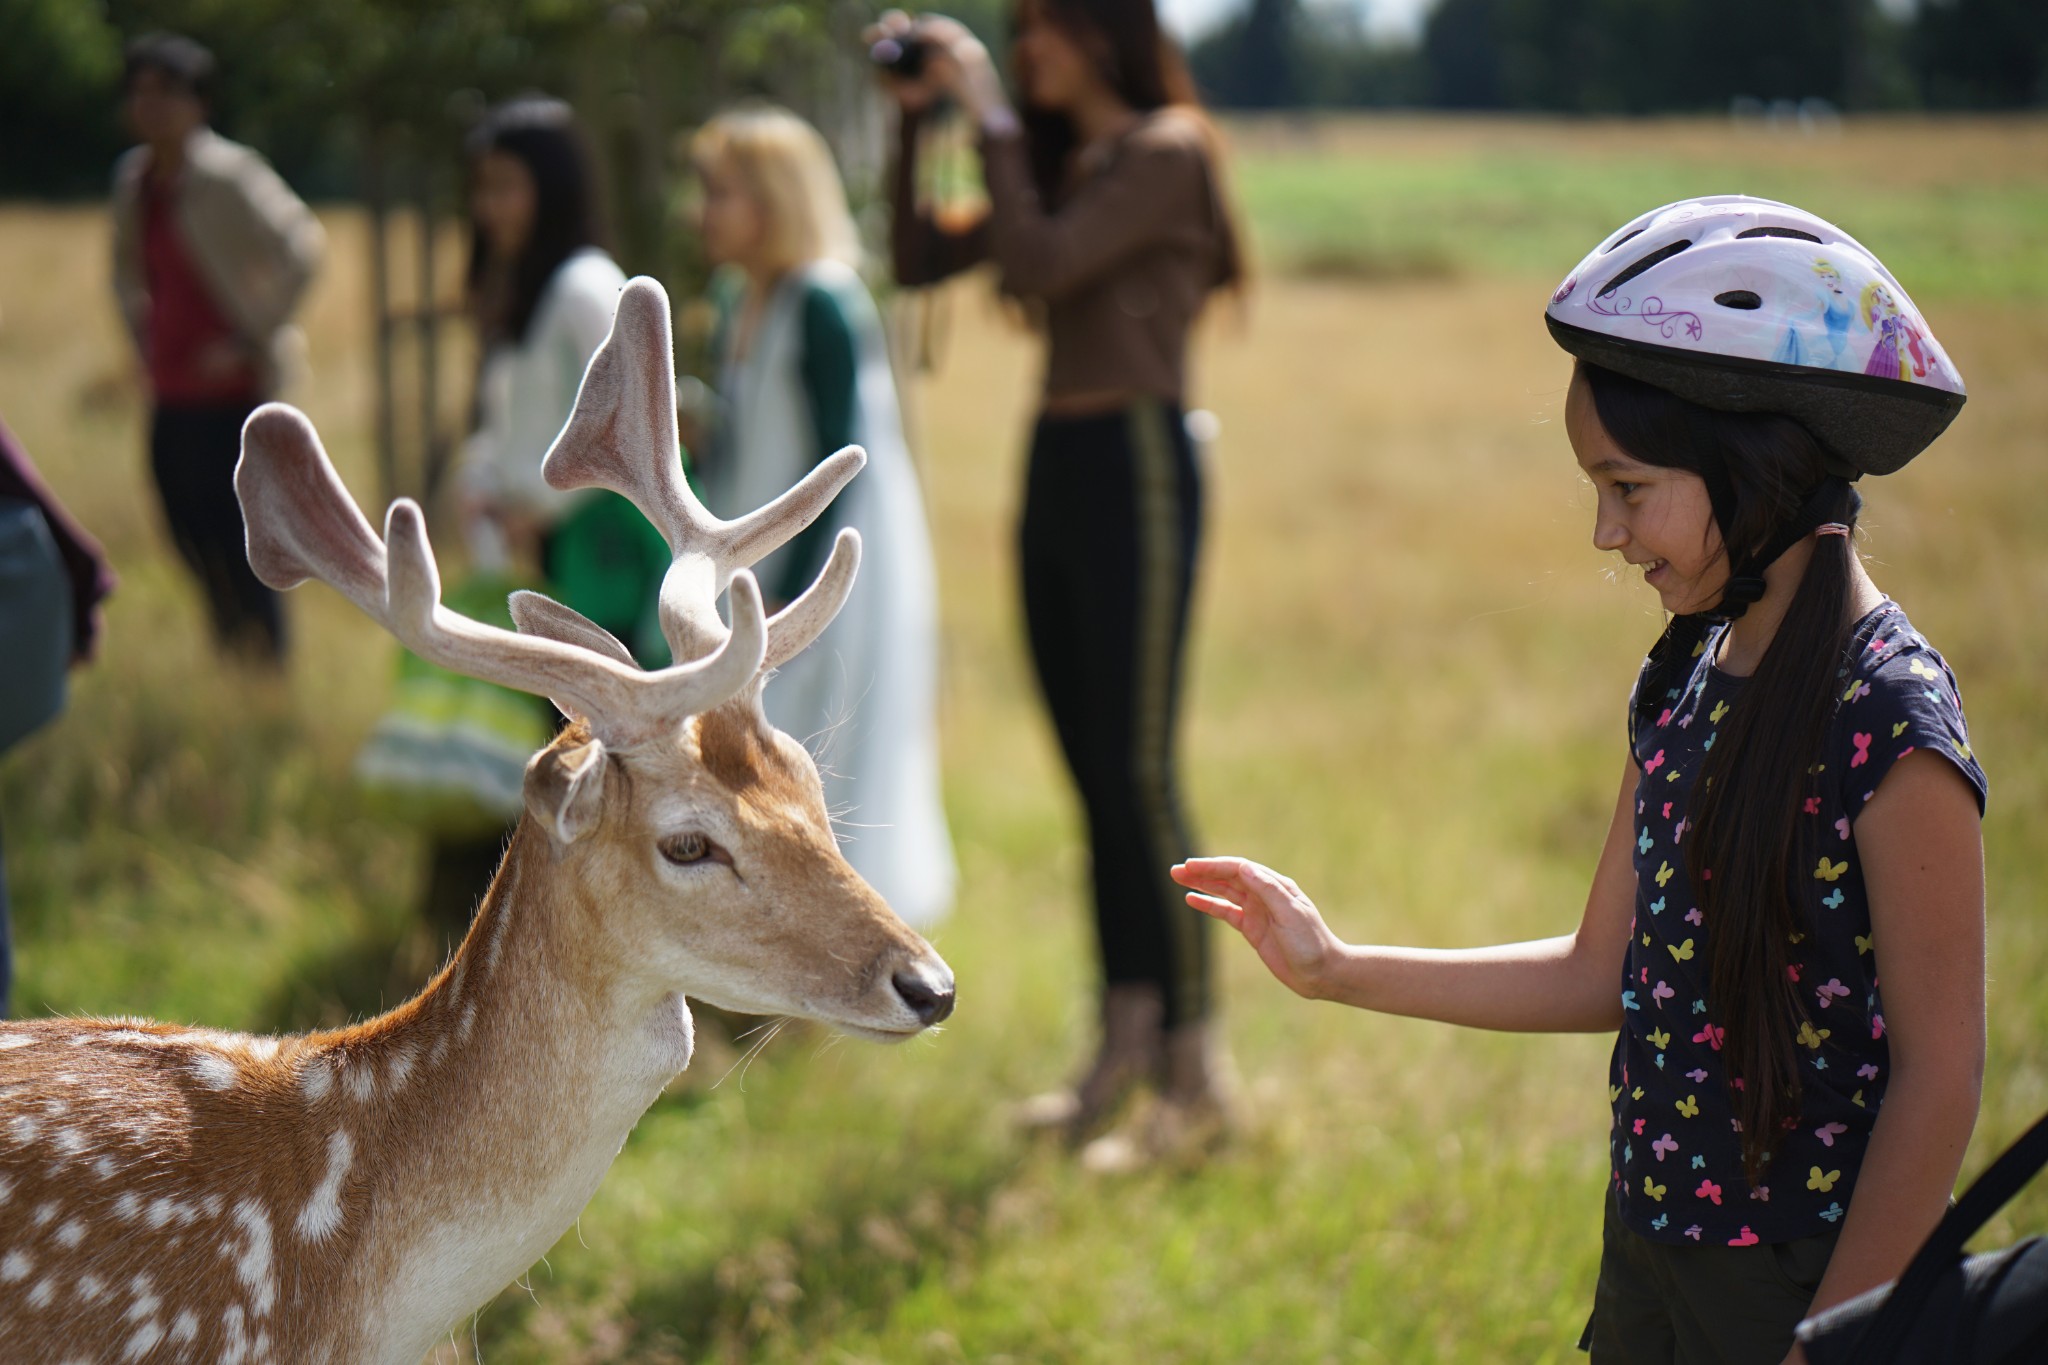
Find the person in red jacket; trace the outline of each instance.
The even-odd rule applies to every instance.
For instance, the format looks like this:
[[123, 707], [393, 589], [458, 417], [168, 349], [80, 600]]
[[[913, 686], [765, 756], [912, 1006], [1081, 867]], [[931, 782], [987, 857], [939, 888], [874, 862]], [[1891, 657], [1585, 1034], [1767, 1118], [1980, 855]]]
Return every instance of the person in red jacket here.
[[223, 647], [275, 665], [285, 654], [285, 627], [278, 596], [258, 581], [245, 560], [243, 522], [232, 484], [242, 423], [257, 404], [275, 395], [294, 367], [304, 343], [290, 321], [318, 262], [323, 232], [308, 209], [256, 152], [221, 137], [208, 126], [207, 90], [214, 72], [214, 58], [195, 41], [173, 35], [151, 35], [130, 45], [124, 76], [125, 114], [140, 143], [117, 166], [113, 193], [115, 290], [152, 390], [151, 463], [171, 537], [206, 594], [215, 631]]

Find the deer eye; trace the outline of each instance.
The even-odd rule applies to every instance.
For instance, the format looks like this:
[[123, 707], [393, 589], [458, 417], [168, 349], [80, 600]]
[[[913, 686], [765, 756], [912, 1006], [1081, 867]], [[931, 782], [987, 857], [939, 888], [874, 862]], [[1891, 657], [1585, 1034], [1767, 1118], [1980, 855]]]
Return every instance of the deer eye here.
[[711, 861], [731, 862], [721, 849], [700, 832], [693, 831], [667, 836], [658, 845], [660, 853], [671, 863], [680, 866], [693, 865]]

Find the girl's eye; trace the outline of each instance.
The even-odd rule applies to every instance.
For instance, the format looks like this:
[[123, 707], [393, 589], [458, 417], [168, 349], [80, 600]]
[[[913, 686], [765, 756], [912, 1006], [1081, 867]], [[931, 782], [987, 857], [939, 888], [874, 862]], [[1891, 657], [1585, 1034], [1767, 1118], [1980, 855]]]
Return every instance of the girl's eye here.
[[685, 866], [712, 861], [730, 862], [721, 849], [701, 833], [693, 831], [666, 837], [658, 846], [661, 853], [672, 865]]
[[1614, 486], [1624, 499], [1628, 498], [1642, 486], [1636, 483], [1617, 481]]

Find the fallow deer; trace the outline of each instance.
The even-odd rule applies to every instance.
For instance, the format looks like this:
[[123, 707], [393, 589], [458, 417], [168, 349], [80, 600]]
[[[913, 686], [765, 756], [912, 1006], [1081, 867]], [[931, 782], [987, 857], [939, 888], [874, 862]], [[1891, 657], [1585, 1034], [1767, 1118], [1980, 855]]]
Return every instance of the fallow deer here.
[[519, 634], [470, 622], [440, 606], [437, 569], [415, 503], [394, 503], [381, 542], [344, 489], [307, 419], [289, 406], [265, 405], [248, 420], [237, 478], [255, 571], [277, 589], [321, 577], [421, 656], [454, 670], [552, 698], [572, 722], [527, 768], [524, 814], [465, 942], [417, 998], [359, 1027], [295, 1037], [260, 1037], [128, 1020], [0, 1021], [0, 1356], [11, 1365], [140, 1362], [414, 1365], [446, 1331], [538, 1258], [577, 1217], [641, 1114], [692, 1055], [690, 997], [745, 1013], [803, 1016], [872, 1040], [909, 1038], [951, 1012], [954, 985], [947, 965], [860, 880], [838, 852], [811, 757], [763, 719], [759, 695], [766, 673], [814, 639], [846, 597], [858, 559], [858, 535], [843, 531], [817, 583], [770, 621], [748, 566], [816, 518], [865, 458], [849, 447], [768, 508], [730, 524], [711, 517], [690, 493], [678, 460], [667, 297], [651, 280], [632, 281], [544, 469], [554, 487], [606, 486], [633, 499], [674, 549], [658, 609], [676, 664], [643, 673], [617, 639], [565, 607], [529, 593], [514, 600]]

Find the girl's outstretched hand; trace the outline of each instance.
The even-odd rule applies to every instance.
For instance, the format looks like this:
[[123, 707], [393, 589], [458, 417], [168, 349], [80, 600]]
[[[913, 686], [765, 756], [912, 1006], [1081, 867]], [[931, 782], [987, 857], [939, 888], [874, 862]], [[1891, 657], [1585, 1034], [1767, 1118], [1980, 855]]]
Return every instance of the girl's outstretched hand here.
[[1171, 868], [1171, 876], [1189, 890], [1187, 904], [1239, 930], [1276, 978], [1298, 994], [1311, 999], [1324, 997], [1328, 976], [1346, 947], [1325, 923], [1316, 907], [1291, 879], [1251, 860], [1235, 857], [1194, 858]]

